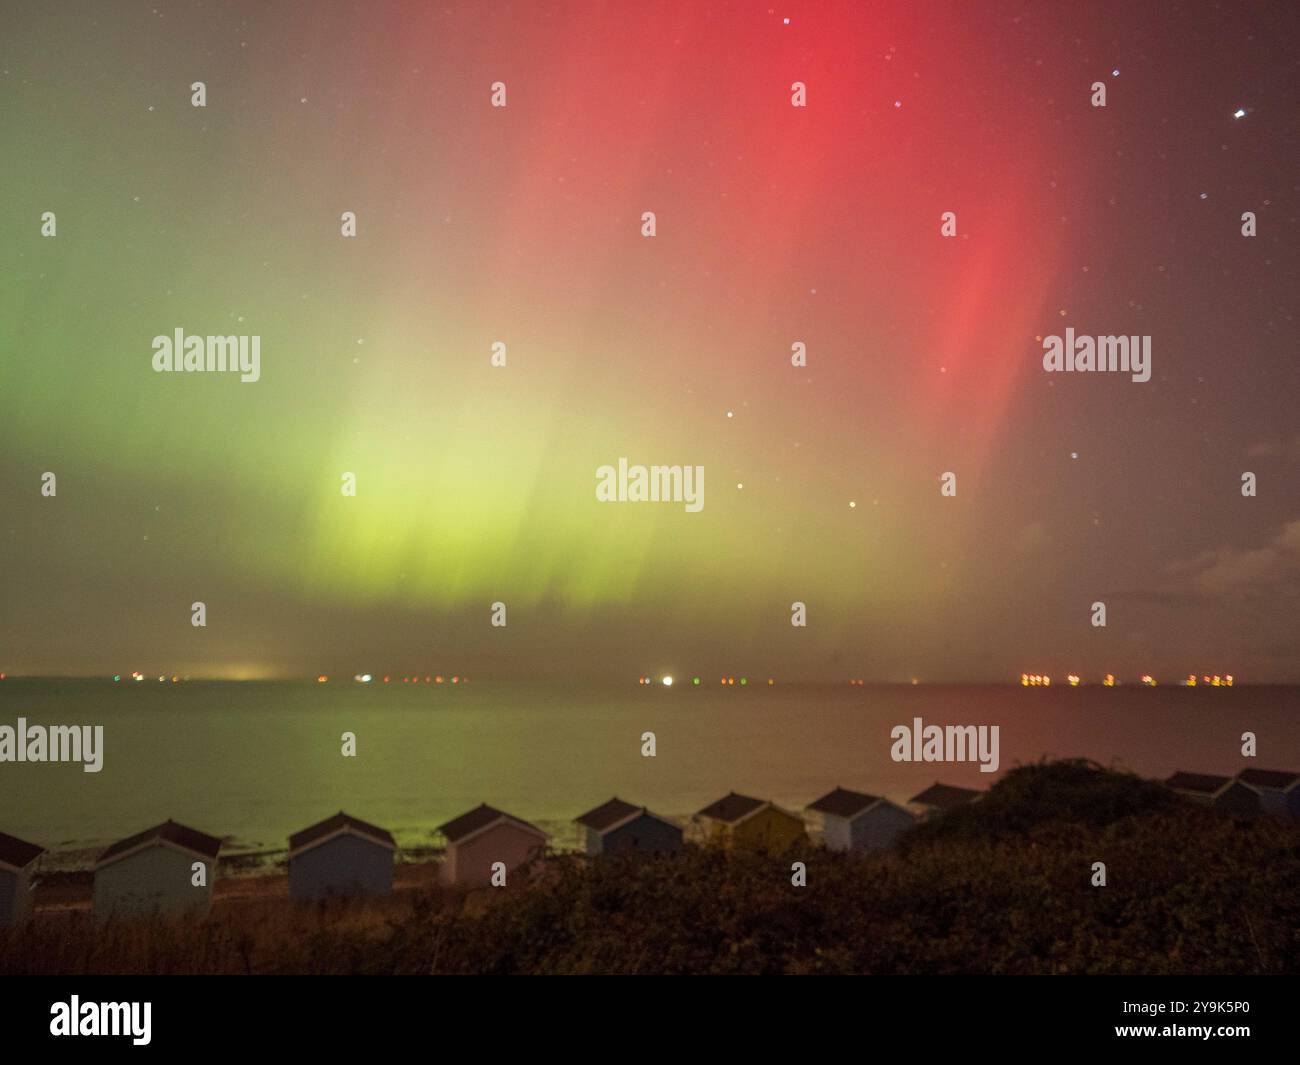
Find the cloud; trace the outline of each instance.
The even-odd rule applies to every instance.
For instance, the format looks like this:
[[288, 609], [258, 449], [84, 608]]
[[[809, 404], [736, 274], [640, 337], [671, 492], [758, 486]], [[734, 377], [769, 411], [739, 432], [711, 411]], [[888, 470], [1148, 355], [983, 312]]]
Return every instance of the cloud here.
[[1264, 546], [1244, 549], [1227, 546], [1205, 552], [1190, 561], [1173, 563], [1169, 568], [1171, 573], [1181, 578], [1202, 594], [1210, 596], [1238, 593], [1242, 594], [1273, 589], [1290, 590], [1300, 576], [1300, 518], [1286, 522], [1279, 534]]
[[1250, 445], [1245, 452], [1247, 458], [1267, 458], [1280, 457], [1293, 461], [1300, 461], [1300, 433], [1287, 442], [1281, 439], [1260, 439]]
[[1263, 546], [1248, 548], [1225, 546], [1203, 552], [1193, 559], [1175, 561], [1168, 566], [1169, 578], [1156, 587], [1109, 592], [1104, 598], [1173, 608], [1236, 597], [1255, 597], [1266, 593], [1300, 598], [1300, 517], [1285, 523], [1280, 532]]

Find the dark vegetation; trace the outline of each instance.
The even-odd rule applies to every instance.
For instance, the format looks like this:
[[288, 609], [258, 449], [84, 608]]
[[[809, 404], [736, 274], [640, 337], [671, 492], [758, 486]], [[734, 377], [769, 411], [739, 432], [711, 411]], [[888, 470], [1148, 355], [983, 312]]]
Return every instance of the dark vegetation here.
[[[248, 901], [217, 908], [207, 920], [116, 923], [97, 929], [86, 915], [47, 915], [0, 937], [0, 972], [633, 973], [1292, 973], [1300, 971], [1300, 824], [1263, 818], [1244, 821], [1181, 801], [1158, 785], [1082, 762], [1056, 762], [1012, 770], [980, 802], [910, 832], [894, 853], [853, 858], [810, 848], [782, 857], [691, 848], [674, 858], [588, 861], [575, 856], [553, 858], [527, 882], [465, 896], [432, 887], [370, 902], [297, 907], [283, 900]], [[808, 886], [791, 886], [791, 861], [806, 861]], [[1106, 863], [1107, 886], [1092, 887], [1094, 861]]]

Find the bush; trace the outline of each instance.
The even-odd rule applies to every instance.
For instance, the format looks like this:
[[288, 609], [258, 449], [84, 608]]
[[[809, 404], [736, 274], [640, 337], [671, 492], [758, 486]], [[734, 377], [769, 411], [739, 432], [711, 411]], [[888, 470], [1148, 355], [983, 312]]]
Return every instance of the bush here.
[[[203, 921], [123, 923], [96, 928], [86, 915], [46, 916], [0, 936], [0, 972], [66, 974], [136, 972], [433, 973], [1295, 973], [1300, 965], [1300, 823], [1261, 818], [1241, 822], [1208, 808], [1179, 802], [1157, 785], [1078, 761], [1016, 768], [979, 803], [912, 831], [898, 852], [861, 856], [806, 849], [807, 887], [792, 887], [790, 857], [691, 848], [674, 857], [553, 858], [534, 877], [464, 897], [434, 888], [367, 902], [298, 908], [287, 901], [228, 904]], [[1108, 886], [1092, 887], [1092, 865], [1105, 862]]]

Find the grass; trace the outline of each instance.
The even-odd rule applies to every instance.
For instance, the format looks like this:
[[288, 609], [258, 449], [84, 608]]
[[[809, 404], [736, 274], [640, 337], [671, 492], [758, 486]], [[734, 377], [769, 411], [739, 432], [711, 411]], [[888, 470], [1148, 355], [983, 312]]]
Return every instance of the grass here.
[[[0, 935], [0, 973], [1296, 973], [1300, 967], [1300, 824], [1268, 819], [1240, 820], [1178, 800], [1157, 785], [1082, 762], [1055, 762], [1010, 771], [981, 802], [910, 831], [894, 852], [859, 857], [809, 848], [789, 855], [731, 854], [695, 847], [669, 859], [552, 857], [530, 880], [465, 896], [431, 886], [379, 900], [300, 907], [283, 900], [229, 902], [204, 920], [123, 922], [96, 928], [85, 914], [50, 915]], [[791, 886], [791, 861], [807, 862], [807, 887]], [[1106, 863], [1107, 886], [1092, 887], [1093, 862]]]

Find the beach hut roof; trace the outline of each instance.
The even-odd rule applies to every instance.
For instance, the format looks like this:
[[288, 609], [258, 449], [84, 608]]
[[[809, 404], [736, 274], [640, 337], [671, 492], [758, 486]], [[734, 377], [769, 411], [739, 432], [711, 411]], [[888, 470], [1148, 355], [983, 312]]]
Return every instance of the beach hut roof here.
[[945, 810], [956, 808], [971, 802], [980, 797], [983, 793], [978, 790], [948, 785], [937, 782], [908, 801], [920, 805], [930, 806]]
[[647, 817], [669, 826], [675, 830], [680, 831], [680, 827], [667, 819], [650, 811], [644, 806], [639, 807], [615, 798], [575, 819], [575, 822], [588, 827], [602, 836], [640, 817]]
[[0, 867], [16, 870], [22, 870], [44, 852], [44, 848], [39, 846], [5, 834], [0, 832]]
[[336, 815], [291, 835], [289, 839], [290, 857], [344, 834], [360, 837], [391, 850], [396, 850], [396, 842], [388, 831], [353, 817], [341, 811]]
[[527, 822], [484, 804], [438, 827], [438, 831], [451, 843], [460, 843], [498, 823], [504, 821], [535, 834], [544, 840], [548, 838], [546, 833]]
[[1252, 768], [1243, 770], [1238, 773], [1238, 779], [1250, 786], [1273, 790], [1288, 791], [1300, 783], [1300, 772], [1265, 770]]
[[602, 833], [642, 813], [643, 809], [615, 797], [575, 819], [575, 822]]
[[852, 819], [883, 801], [882, 797], [853, 791], [838, 787], [806, 807], [812, 811], [848, 819]]
[[753, 815], [770, 804], [763, 800], [738, 794], [731, 792], [725, 797], [700, 810], [697, 816], [703, 817], [729, 824], [735, 824]]
[[1213, 795], [1222, 790], [1232, 782], [1232, 778], [1215, 775], [1191, 773], [1177, 771], [1166, 780], [1167, 786], [1176, 790], [1208, 795]]
[[203, 858], [214, 859], [218, 856], [222, 840], [169, 820], [164, 823], [114, 843], [101, 855], [96, 863], [96, 869], [117, 860], [155, 843], [162, 843]]

